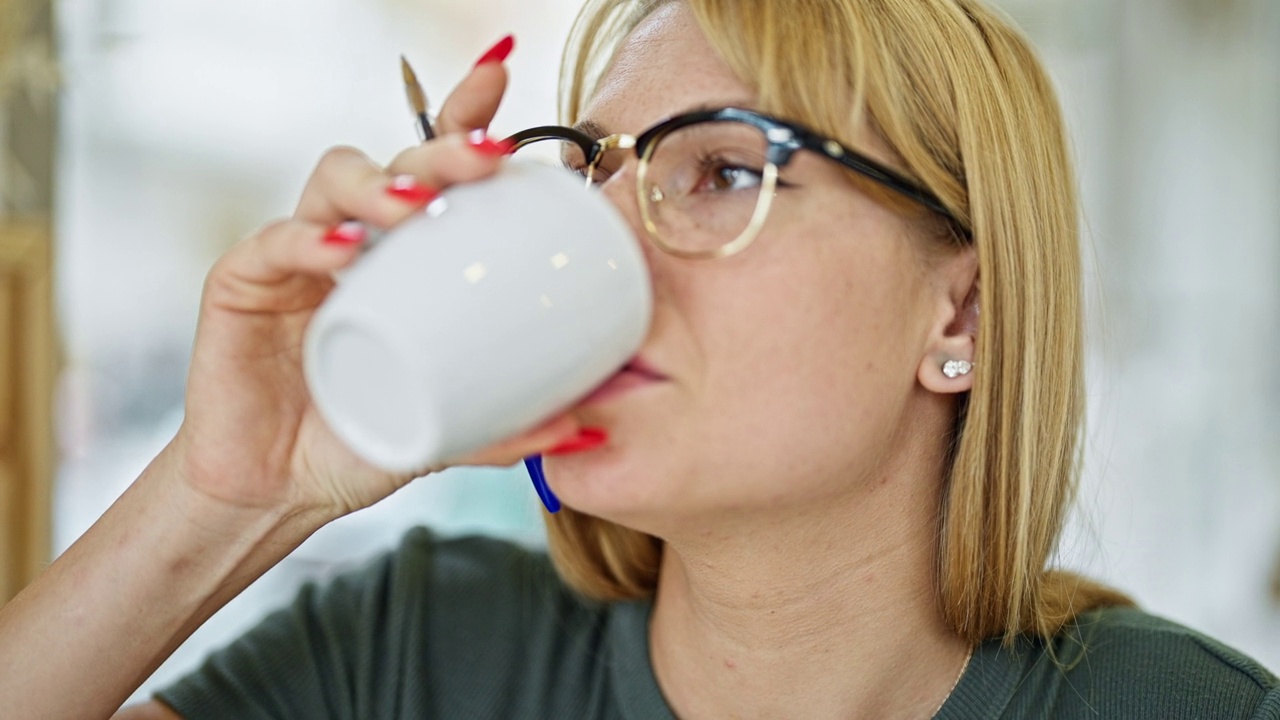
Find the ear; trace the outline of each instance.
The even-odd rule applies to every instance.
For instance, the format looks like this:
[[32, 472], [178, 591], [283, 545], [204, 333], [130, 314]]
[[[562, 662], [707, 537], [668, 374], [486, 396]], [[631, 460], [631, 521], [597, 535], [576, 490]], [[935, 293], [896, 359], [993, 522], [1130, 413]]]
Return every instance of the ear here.
[[929, 391], [940, 394], [956, 394], [970, 391], [973, 386], [973, 372], [969, 372], [950, 377], [943, 369], [949, 361], [963, 361], [972, 365], [975, 361], [980, 299], [980, 288], [976, 250], [970, 247], [938, 263], [935, 267], [936, 313], [928, 335], [924, 353], [917, 374], [920, 384]]

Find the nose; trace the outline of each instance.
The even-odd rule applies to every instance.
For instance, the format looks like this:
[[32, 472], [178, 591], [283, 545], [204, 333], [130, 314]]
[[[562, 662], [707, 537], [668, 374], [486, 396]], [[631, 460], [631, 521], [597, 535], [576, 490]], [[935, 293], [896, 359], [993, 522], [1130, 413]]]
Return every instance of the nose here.
[[673, 270], [668, 264], [679, 259], [666, 254], [651, 241], [642, 221], [638, 203], [636, 174], [638, 163], [635, 158], [631, 158], [596, 187], [617, 210], [629, 227], [635, 240], [639, 245], [648, 269], [653, 300], [653, 314], [645, 346], [651, 343], [674, 306], [675, 289], [671, 281]]

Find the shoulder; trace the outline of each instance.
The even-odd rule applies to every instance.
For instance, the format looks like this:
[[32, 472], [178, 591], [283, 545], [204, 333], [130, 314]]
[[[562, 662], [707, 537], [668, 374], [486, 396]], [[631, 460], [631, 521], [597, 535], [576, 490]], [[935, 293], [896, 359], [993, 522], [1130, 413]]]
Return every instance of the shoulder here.
[[387, 557], [390, 586], [404, 588], [389, 599], [391, 603], [409, 601], [408, 611], [421, 616], [436, 648], [453, 648], [452, 640], [475, 642], [475, 633], [483, 633], [496, 650], [503, 644], [500, 637], [524, 647], [550, 626], [562, 633], [590, 633], [604, 622], [611, 605], [580, 596], [562, 581], [545, 551], [490, 537], [473, 536], [442, 539], [423, 527], [408, 532], [398, 548]]
[[413, 620], [403, 626], [416, 628], [410, 648], [424, 663], [423, 677], [440, 707], [471, 708], [483, 697], [492, 712], [466, 712], [461, 715], [504, 717], [598, 717], [596, 703], [606, 701], [609, 631], [614, 605], [584, 598], [563, 583], [545, 552], [482, 536], [441, 540], [423, 529], [410, 532], [388, 561], [413, 586], [395, 600]]
[[1106, 608], [1085, 613], [1063, 629], [1051, 644], [1038, 643], [1032, 666], [1027, 669], [1025, 690], [1037, 689], [1047, 694], [1060, 717], [1245, 718], [1280, 718], [1280, 684], [1275, 676], [1251, 658], [1199, 632], [1133, 608]]
[[409, 653], [443, 668], [456, 664], [460, 647], [474, 666], [492, 663], [506, 667], [511, 657], [525, 656], [548, 627], [573, 635], [591, 635], [607, 618], [609, 607], [578, 595], [562, 582], [545, 552], [504, 540], [479, 536], [443, 538], [423, 527], [407, 531], [397, 547], [327, 581], [304, 587], [290, 610], [280, 615], [273, 624], [312, 637], [321, 636], [346, 645], [361, 645], [358, 655]]
[[[275, 613], [227, 647], [211, 655], [199, 670], [157, 695], [184, 717], [573, 717], [598, 717], [583, 710], [582, 699], [592, 687], [603, 687], [602, 638], [611, 607], [578, 597], [560, 581], [545, 553], [505, 541], [479, 537], [441, 539], [423, 528], [408, 532], [397, 548], [331, 579], [304, 587], [291, 605]], [[562, 697], [548, 698], [546, 679], [562, 673], [575, 681]]]
[[393, 571], [409, 573], [453, 583], [472, 584], [478, 583], [485, 584], [525, 574], [545, 574], [553, 572], [549, 560], [544, 552], [506, 540], [483, 536], [466, 536], [445, 538], [424, 527], [417, 527], [406, 532], [397, 548], [384, 558]]
[[481, 536], [442, 538], [424, 528], [415, 528], [405, 535], [398, 548], [380, 561], [383, 567], [373, 578], [361, 578], [365, 583], [372, 579], [400, 589], [392, 599], [412, 596], [415, 607], [429, 611], [443, 622], [457, 622], [464, 616], [484, 616], [490, 625], [503, 616], [553, 612], [559, 614], [579, 612], [590, 614], [599, 612], [604, 607], [572, 592], [560, 579], [546, 553], [505, 540]]
[[1195, 630], [1134, 608], [1106, 608], [1083, 614], [1059, 636], [1059, 645], [1085, 662], [1108, 665], [1121, 664], [1131, 672], [1140, 671], [1151, 680], [1183, 684], [1200, 679], [1212, 680], [1214, 687], [1230, 686], [1245, 690], [1268, 691], [1277, 687], [1277, 678], [1257, 662], [1240, 652]]

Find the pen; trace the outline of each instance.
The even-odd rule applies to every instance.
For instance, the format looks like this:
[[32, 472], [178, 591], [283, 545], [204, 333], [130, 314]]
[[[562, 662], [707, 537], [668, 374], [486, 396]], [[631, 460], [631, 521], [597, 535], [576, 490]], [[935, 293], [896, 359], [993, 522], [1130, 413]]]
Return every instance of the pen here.
[[560, 510], [561, 504], [559, 500], [547, 483], [542, 467], [542, 455], [534, 455], [524, 459], [524, 463], [539, 498], [548, 512], [555, 513]]
[[407, 97], [412, 111], [417, 121], [417, 127], [419, 138], [423, 142], [433, 139], [435, 135], [427, 111], [427, 101], [425, 93], [413, 70], [407, 60], [402, 53], [401, 58], [401, 68]]

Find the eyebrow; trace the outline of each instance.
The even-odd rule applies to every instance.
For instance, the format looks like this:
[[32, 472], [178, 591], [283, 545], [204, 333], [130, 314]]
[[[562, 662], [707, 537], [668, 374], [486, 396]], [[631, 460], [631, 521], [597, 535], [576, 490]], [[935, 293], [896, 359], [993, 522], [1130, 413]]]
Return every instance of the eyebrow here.
[[[753, 110], [757, 109], [756, 103], [743, 99], [738, 100], [714, 102], [704, 102], [688, 107], [668, 116], [668, 118], [693, 113], [720, 109], [728, 107], [735, 107]], [[576, 123], [572, 128], [585, 134], [594, 140], [599, 140], [610, 135], [604, 126], [599, 123], [589, 119], [584, 119]]]
[[573, 126], [573, 129], [583, 133], [588, 136], [593, 140], [599, 140], [609, 135], [602, 125], [591, 120], [581, 120]]

